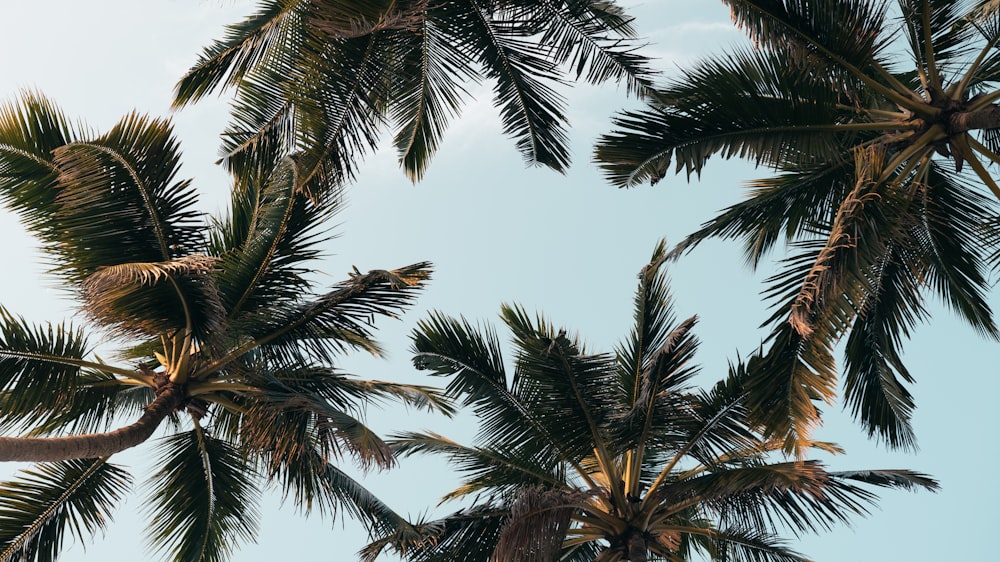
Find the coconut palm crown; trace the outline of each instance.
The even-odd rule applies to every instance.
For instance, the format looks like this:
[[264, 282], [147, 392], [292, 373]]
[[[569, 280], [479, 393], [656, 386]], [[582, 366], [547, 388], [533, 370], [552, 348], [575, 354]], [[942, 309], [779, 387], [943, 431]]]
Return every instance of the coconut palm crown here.
[[[324, 292], [315, 292], [307, 267], [325, 236], [319, 225], [337, 209], [335, 191], [317, 205], [302, 196], [299, 165], [292, 157], [243, 177], [234, 184], [229, 214], [208, 224], [194, 208], [196, 197], [189, 181], [176, 179], [180, 157], [168, 122], [132, 114], [101, 135], [70, 124], [53, 104], [38, 94], [28, 93], [0, 109], [0, 198], [41, 242], [43, 251], [60, 285], [77, 298], [89, 329], [67, 324], [33, 325], [6, 308], [0, 308], [0, 431], [0, 460], [43, 462], [14, 481], [0, 484], [0, 560], [55, 560], [66, 534], [86, 535], [102, 529], [133, 478], [121, 467], [108, 463], [111, 456], [163, 433], [149, 452], [156, 468], [145, 487], [149, 543], [169, 560], [220, 561], [256, 534], [258, 499], [264, 486], [276, 487], [301, 510], [352, 514], [374, 529], [400, 531], [405, 522], [333, 463], [346, 455], [365, 467], [386, 467], [393, 463], [392, 450], [359, 419], [361, 405], [369, 400], [396, 399], [417, 407], [450, 411], [438, 393], [423, 387], [357, 379], [330, 367], [338, 355], [351, 349], [379, 353], [372, 326], [374, 316], [393, 316], [409, 304], [430, 273], [425, 262], [386, 271], [357, 272]], [[95, 354], [92, 327], [102, 334], [102, 349], [118, 345], [116, 361], [106, 361]]]
[[236, 93], [232, 122], [222, 148], [223, 161], [235, 171], [255, 166], [262, 145], [279, 145], [278, 153], [299, 152], [307, 186], [316, 177], [321, 187], [349, 180], [361, 155], [376, 148], [383, 127], [391, 122], [400, 163], [414, 182], [422, 176], [447, 127], [470, 97], [466, 87], [484, 79], [494, 81], [494, 104], [500, 108], [504, 132], [514, 138], [527, 163], [563, 171], [569, 162], [565, 99], [557, 90], [571, 76], [592, 82], [623, 81], [632, 93], [650, 92], [651, 82], [645, 59], [637, 53], [631, 20], [615, 2], [600, 0], [379, 0], [349, 1], [311, 0], [264, 0], [256, 14], [229, 28], [228, 36], [210, 46], [177, 85], [175, 106], [191, 103], [219, 88], [233, 87]]
[[941, 0], [723, 0], [755, 45], [707, 58], [680, 75], [660, 93], [660, 104], [619, 117], [616, 131], [600, 139], [595, 155], [613, 183], [622, 187], [661, 180], [674, 162], [677, 171], [698, 174], [713, 155], [744, 158], [777, 171], [778, 176], [751, 181], [749, 198], [724, 210], [678, 246], [678, 256], [709, 237], [743, 240], [747, 262], [753, 266], [784, 240], [789, 252], [765, 292], [775, 303], [769, 347], [756, 359], [749, 390], [756, 415], [794, 451], [819, 421], [818, 401], [834, 402], [837, 379], [834, 345], [845, 336], [844, 400], [869, 434], [893, 447], [916, 448], [911, 419], [915, 403], [906, 385], [914, 381], [901, 356], [901, 344], [915, 325], [926, 318], [925, 295], [931, 291], [981, 333], [996, 337], [998, 332], [986, 299], [987, 274], [996, 244], [999, 188], [989, 166], [1000, 163], [1000, 11], [993, 1]]
[[[416, 545], [392, 534], [372, 543], [366, 551], [368, 561], [390, 548], [412, 561], [516, 562], [690, 560], [698, 552], [718, 561], [805, 561], [774, 534], [779, 527], [797, 532], [817, 531], [865, 512], [876, 497], [865, 485], [911, 489], [937, 489], [934, 480], [909, 470], [827, 471], [819, 461], [774, 459], [781, 441], [764, 439], [747, 419], [740, 378], [746, 374], [738, 366], [710, 391], [693, 390], [691, 382], [698, 370], [690, 364], [699, 343], [691, 332], [697, 318], [676, 322], [662, 265], [667, 255], [662, 243], [641, 273], [635, 299], [635, 328], [614, 354], [588, 354], [576, 340], [539, 317], [534, 320], [519, 307], [505, 306], [501, 315], [512, 336], [515, 353], [513, 378], [507, 375], [495, 333], [437, 313], [420, 324], [413, 334], [415, 366], [449, 378], [447, 393], [472, 408], [480, 423], [475, 446], [466, 446], [434, 433], [404, 433], [392, 444], [401, 454], [441, 454], [463, 473], [463, 483], [444, 499], [471, 499], [471, 505], [444, 518], [417, 524], [425, 539]], [[813, 447], [836, 452], [834, 444], [812, 443]]]

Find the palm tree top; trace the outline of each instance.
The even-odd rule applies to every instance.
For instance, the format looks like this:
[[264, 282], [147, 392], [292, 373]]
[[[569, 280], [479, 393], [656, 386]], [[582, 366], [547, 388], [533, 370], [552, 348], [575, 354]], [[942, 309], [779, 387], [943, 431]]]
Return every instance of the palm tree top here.
[[[353, 271], [346, 280], [318, 292], [308, 269], [326, 235], [322, 224], [338, 207], [336, 190], [311, 199], [304, 195], [299, 164], [294, 158], [274, 159], [275, 167], [255, 169], [236, 180], [228, 213], [209, 222], [193, 208], [197, 198], [189, 181], [176, 178], [180, 155], [168, 122], [132, 113], [102, 135], [72, 126], [58, 108], [40, 94], [29, 92], [0, 108], [0, 200], [19, 215], [29, 231], [40, 239], [53, 273], [78, 299], [88, 326], [33, 324], [0, 306], [0, 427], [7, 436], [0, 437], [0, 460], [44, 461], [16, 481], [0, 484], [0, 557], [55, 558], [65, 529], [93, 533], [103, 527], [132, 477], [107, 461], [111, 455], [149, 440], [164, 425], [167, 436], [158, 441], [148, 503], [150, 545], [172, 559], [223, 560], [257, 532], [256, 506], [263, 484], [275, 485], [303, 511], [347, 511], [371, 527], [400, 530], [405, 521], [331, 462], [348, 455], [364, 468], [392, 466], [391, 449], [361, 421], [364, 403], [390, 399], [448, 414], [452, 409], [437, 391], [423, 386], [359, 380], [332, 367], [339, 356], [354, 349], [380, 354], [374, 335], [374, 316], [396, 316], [411, 303], [430, 275], [429, 263], [418, 263], [391, 270]], [[96, 356], [89, 333], [95, 328], [107, 335], [103, 346], [117, 345], [119, 360], [108, 362]]]
[[787, 0], [725, 0], [735, 20], [755, 45], [704, 59], [677, 77], [646, 110], [623, 114], [616, 122], [617, 130], [600, 139], [595, 155], [612, 183], [622, 187], [661, 180], [670, 169], [698, 175], [712, 156], [743, 158], [776, 171], [777, 176], [751, 181], [748, 199], [727, 208], [678, 245], [673, 254], [678, 257], [711, 236], [743, 241], [747, 262], [754, 266], [777, 246], [789, 251], [764, 294], [775, 303], [767, 351], [753, 365], [758, 375], [750, 387], [754, 410], [790, 451], [808, 443], [808, 434], [819, 422], [819, 402], [833, 403], [837, 392], [835, 343], [846, 337], [844, 396], [866, 431], [893, 447], [916, 449], [911, 417], [915, 405], [907, 384], [914, 380], [901, 358], [901, 342], [926, 314], [923, 294], [931, 290], [981, 333], [995, 338], [999, 333], [987, 301], [987, 271], [996, 261], [998, 185], [987, 166], [1000, 163], [1000, 49], [1000, 14], [993, 1], [917, 0], [821, 0], [806, 3]]
[[500, 108], [504, 133], [514, 138], [527, 163], [564, 171], [569, 162], [565, 99], [559, 90], [570, 77], [596, 83], [612, 80], [625, 83], [631, 93], [652, 93], [651, 75], [646, 58], [638, 54], [631, 19], [616, 2], [584, 0], [557, 2], [545, 0], [391, 0], [339, 2], [296, 0], [267, 0], [257, 13], [230, 27], [227, 36], [211, 45], [176, 86], [175, 107], [192, 103], [218, 88], [234, 88], [236, 95], [232, 123], [222, 150], [224, 163], [238, 171], [254, 166], [263, 146], [267, 155], [277, 145], [280, 154], [301, 153], [303, 173], [320, 189], [352, 178], [358, 157], [375, 149], [384, 126], [391, 125], [401, 166], [414, 182], [422, 176], [450, 121], [457, 118], [470, 95], [468, 87], [484, 80], [493, 81], [494, 104]]
[[[365, 553], [369, 561], [388, 548], [413, 561], [467, 560], [471, 562], [688, 560], [697, 551], [714, 560], [805, 561], [778, 536], [779, 528], [797, 533], [819, 531], [866, 513], [876, 500], [869, 487], [937, 490], [935, 480], [910, 470], [832, 472], [815, 460], [786, 461], [780, 454], [781, 441], [764, 438], [748, 416], [742, 387], [746, 369], [734, 365], [728, 377], [706, 392], [691, 386], [698, 369], [691, 363], [699, 342], [692, 333], [697, 318], [676, 319], [663, 267], [667, 254], [662, 243], [641, 273], [635, 300], [635, 327], [614, 353], [592, 354], [566, 332], [516, 306], [503, 306], [501, 314], [515, 350], [513, 375], [507, 374], [495, 332], [436, 312], [413, 332], [414, 365], [448, 379], [447, 394], [472, 410], [480, 421], [475, 444], [468, 447], [435, 433], [408, 432], [398, 435], [392, 446], [402, 455], [439, 454], [449, 459], [462, 475], [462, 484], [443, 498], [470, 502], [446, 518], [414, 524], [423, 535], [421, 542], [389, 533], [371, 544]], [[836, 445], [814, 442], [811, 448], [836, 453]]]

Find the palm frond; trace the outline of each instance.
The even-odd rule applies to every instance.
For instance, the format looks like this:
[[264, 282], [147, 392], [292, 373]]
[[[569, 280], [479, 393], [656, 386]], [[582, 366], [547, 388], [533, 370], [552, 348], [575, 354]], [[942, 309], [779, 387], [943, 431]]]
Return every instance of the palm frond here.
[[461, 485], [444, 496], [441, 501], [447, 501], [481, 493], [502, 494], [516, 494], [520, 488], [526, 485], [539, 485], [550, 489], [565, 488], [563, 467], [558, 458], [543, 458], [533, 450], [494, 443], [487, 447], [467, 447], [435, 433], [402, 432], [393, 435], [390, 444], [396, 455], [409, 456], [417, 454], [432, 454], [445, 456], [454, 467], [465, 475]]
[[79, 540], [103, 530], [110, 519], [113, 508], [131, 485], [131, 478], [124, 470], [107, 463], [105, 459], [86, 459], [39, 465], [33, 469], [24, 471], [19, 479], [0, 484], [0, 560], [7, 561], [17, 560], [29, 562], [54, 562], [61, 551], [67, 530]]
[[639, 282], [634, 299], [634, 325], [628, 339], [620, 344], [616, 350], [621, 388], [626, 395], [631, 394], [633, 403], [639, 387], [639, 376], [649, 365], [650, 357], [654, 351], [662, 347], [671, 332], [674, 322], [673, 303], [669, 293], [669, 284], [663, 269], [666, 256], [666, 248], [665, 241], [661, 241], [656, 247], [650, 261], [639, 273]]
[[561, 428], [554, 431], [551, 422], [524, 402], [524, 396], [518, 394], [507, 379], [497, 337], [491, 329], [481, 330], [464, 319], [455, 319], [435, 312], [427, 319], [421, 320], [412, 336], [415, 367], [430, 370], [436, 375], [450, 377], [444, 393], [466, 406], [470, 406], [481, 420], [480, 429], [489, 443], [504, 443], [506, 449], [527, 457], [555, 462], [575, 457], [561, 448]]
[[[607, 3], [587, 1], [579, 2], [555, 2], [551, 0], [544, 0], [537, 3], [537, 15], [533, 16], [544, 31], [539, 40], [539, 44], [548, 46], [551, 51], [550, 55], [557, 64], [568, 65], [578, 80], [583, 75], [590, 83], [602, 83], [607, 81], [624, 82], [628, 92], [644, 96], [653, 95], [653, 73], [647, 66], [647, 59], [636, 52], [640, 46], [632, 41], [635, 32], [627, 25], [630, 21], [616, 5]], [[605, 8], [617, 9], [614, 14], [608, 12]]]
[[449, 38], [449, 27], [455, 25], [451, 12], [456, 9], [454, 2], [442, 2], [429, 9], [421, 25], [421, 32], [402, 37], [404, 44], [399, 63], [399, 80], [395, 79], [391, 112], [398, 129], [394, 139], [400, 162], [410, 179], [415, 182], [420, 180], [439, 144], [449, 121], [458, 116], [463, 102], [469, 95], [463, 84], [478, 79], [470, 52], [459, 47]]
[[439, 520], [417, 522], [413, 525], [425, 536], [421, 542], [413, 543], [408, 535], [401, 537], [394, 535], [382, 537], [366, 546], [360, 553], [364, 562], [373, 562], [383, 551], [391, 551], [404, 555], [410, 562], [451, 562], [458, 559], [469, 562], [489, 562], [495, 545], [508, 515], [508, 509], [491, 505], [481, 505], [461, 510]]
[[217, 224], [212, 234], [211, 252], [219, 257], [219, 266], [212, 271], [229, 318], [233, 319], [279, 303], [295, 303], [310, 288], [304, 276], [308, 270], [302, 265], [320, 256], [317, 245], [326, 240], [321, 225], [339, 209], [339, 194], [323, 201], [324, 205], [314, 205], [298, 192], [298, 169], [294, 161], [285, 158], [274, 170], [264, 174], [254, 174], [235, 186], [229, 215]]
[[[337, 285], [332, 291], [302, 303], [276, 305], [259, 310], [256, 314], [242, 319], [234, 328], [251, 340], [216, 363], [226, 363], [252, 349], [268, 355], [285, 364], [311, 357], [328, 362], [337, 354], [347, 349], [361, 349], [377, 355], [381, 350], [371, 337], [375, 315], [394, 317], [404, 308], [409, 305], [430, 275], [429, 263], [423, 262], [392, 270], [374, 270], [364, 274], [355, 274], [348, 280]], [[212, 364], [205, 372], [211, 371], [220, 365]]]
[[56, 201], [59, 170], [53, 161], [53, 154], [56, 149], [77, 140], [79, 133], [55, 104], [39, 93], [31, 91], [23, 91], [19, 100], [5, 103], [0, 108], [0, 197], [6, 206], [18, 213], [28, 230], [41, 237], [46, 243], [51, 244], [59, 233], [51, 231], [52, 217], [58, 208]]
[[179, 167], [179, 150], [168, 122], [133, 114], [124, 118], [107, 133], [99, 137], [67, 144], [54, 150], [54, 164], [60, 170], [57, 203], [59, 207], [48, 226], [58, 230], [59, 248], [53, 254], [53, 264], [59, 274], [73, 283], [80, 283], [101, 267], [133, 262], [165, 262], [177, 257], [200, 253], [204, 250], [203, 224], [199, 214], [194, 210], [195, 194], [189, 182], [174, 179]]
[[263, 388], [252, 396], [242, 420], [242, 439], [246, 446], [256, 450], [275, 450], [286, 456], [299, 456], [307, 452], [315, 451], [324, 458], [337, 459], [346, 454], [350, 455], [364, 468], [387, 468], [394, 465], [394, 460], [387, 444], [360, 420], [346, 412], [327, 403], [319, 396], [294, 390], [278, 383]]
[[486, 78], [497, 81], [494, 90], [494, 101], [501, 109], [501, 122], [505, 133], [513, 137], [527, 164], [548, 167], [563, 172], [569, 163], [568, 143], [564, 99], [554, 88], [563, 82], [556, 64], [539, 53], [536, 42], [530, 38], [536, 31], [536, 27], [503, 13], [494, 15], [480, 7], [477, 2], [455, 3], [450, 38], [478, 60]]
[[[155, 395], [153, 389], [149, 386], [125, 383], [108, 373], [84, 369], [77, 377], [76, 386], [70, 399], [56, 410], [50, 411], [35, 409], [21, 424], [32, 428], [31, 435], [47, 435], [63, 433], [74, 434], [96, 433], [110, 430], [118, 422], [123, 419], [136, 419], [140, 417], [144, 408], [154, 401]], [[6, 394], [0, 401], [0, 409], [8, 411]]]
[[80, 382], [82, 358], [90, 351], [87, 341], [82, 330], [66, 324], [41, 326], [34, 326], [0, 306], [0, 389], [3, 393], [3, 407], [0, 411], [0, 424], [6, 427], [22, 422], [31, 423], [55, 414], [73, 402]]
[[283, 46], [283, 40], [287, 40], [287, 30], [295, 28], [287, 22], [301, 17], [302, 2], [298, 0], [267, 0], [261, 4], [259, 11], [242, 22], [229, 27], [224, 38], [205, 49], [195, 66], [185, 74], [176, 86], [174, 106], [179, 107], [198, 100], [217, 88], [236, 85], [253, 68], [262, 62], [272, 49]]
[[819, 0], [812, 2], [797, 0], [722, 0], [730, 9], [734, 21], [756, 43], [770, 48], [792, 46], [798, 51], [800, 60], [810, 57], [858, 74], [870, 72], [880, 53], [886, 47], [887, 39], [881, 32], [886, 26], [888, 2], [881, 0]]
[[789, 548], [784, 541], [774, 535], [733, 527], [714, 531], [711, 536], [712, 540], [717, 543], [714, 547], [719, 553], [724, 553], [718, 558], [734, 562], [805, 562], [809, 559]]
[[[501, 310], [501, 316], [512, 333], [517, 368], [511, 388], [522, 403], [533, 404], [533, 414], [551, 435], [559, 435], [562, 451], [568, 461], [577, 461], [593, 454], [594, 448], [603, 449], [606, 442], [605, 429], [613, 417], [618, 413], [614, 399], [614, 361], [609, 355], [587, 355], [577, 342], [567, 336], [565, 330], [556, 331], [540, 316], [533, 322], [522, 308], [504, 305]], [[610, 459], [606, 450], [601, 455], [606, 468], [610, 468]]]
[[707, 239], [715, 237], [726, 239], [742, 238], [747, 264], [755, 268], [780, 240], [788, 242], [811, 235], [817, 226], [828, 223], [846, 194], [854, 187], [853, 160], [846, 158], [839, 158], [827, 164], [803, 166], [788, 170], [776, 177], [754, 180], [749, 183], [751, 190], [746, 200], [728, 207], [718, 216], [703, 224], [699, 230], [688, 236], [671, 251], [670, 256], [674, 258], [691, 251]]
[[815, 154], [831, 155], [833, 160], [841, 153], [840, 142], [875, 124], [847, 123], [856, 117], [853, 112], [838, 108], [838, 93], [816, 79], [810, 69], [797, 67], [792, 63], [787, 49], [760, 51], [743, 49], [733, 51], [724, 56], [703, 61], [684, 73], [684, 79], [661, 88], [658, 98], [672, 101], [668, 106], [649, 104], [645, 110], [623, 113], [614, 120], [615, 131], [599, 138], [594, 155], [607, 178], [618, 187], [630, 187], [648, 181], [654, 184], [666, 175], [673, 161], [677, 172], [699, 173], [711, 156], [717, 154], [726, 159], [737, 156], [771, 167], [798, 161], [815, 163]]
[[913, 378], [903, 363], [899, 354], [900, 338], [907, 336], [914, 323], [926, 315], [920, 299], [913, 271], [900, 252], [892, 252], [880, 266], [875, 268], [872, 288], [866, 298], [846, 342], [845, 354], [844, 401], [871, 436], [877, 436], [894, 448], [916, 449], [916, 438], [910, 424], [911, 415], [914, 405], [911, 394], [903, 385], [902, 381], [913, 382]]
[[225, 441], [217, 439], [197, 425], [193, 430], [173, 435], [162, 440], [159, 446], [158, 472], [153, 476], [147, 507], [151, 518], [147, 528], [148, 541], [155, 550], [177, 560], [220, 562], [228, 559], [240, 543], [255, 540], [258, 523], [257, 505], [259, 493], [253, 480], [253, 470], [246, 464], [239, 451]]

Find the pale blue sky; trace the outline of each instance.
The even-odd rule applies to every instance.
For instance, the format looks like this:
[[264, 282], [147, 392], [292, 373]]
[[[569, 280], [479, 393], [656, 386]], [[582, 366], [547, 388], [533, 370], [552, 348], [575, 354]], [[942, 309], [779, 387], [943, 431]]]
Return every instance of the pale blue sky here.
[[[380, 322], [389, 361], [352, 357], [341, 366], [366, 377], [435, 384], [409, 366], [407, 334], [428, 309], [494, 322], [501, 302], [518, 302], [581, 335], [592, 350], [608, 350], [629, 328], [635, 275], [661, 236], [676, 241], [740, 196], [740, 182], [768, 173], [737, 162], [713, 162], [697, 184], [671, 176], [656, 186], [620, 191], [606, 185], [589, 162], [592, 139], [609, 128], [609, 115], [628, 103], [617, 89], [581, 86], [570, 91], [575, 162], [567, 176], [524, 166], [511, 141], [502, 136], [488, 96], [471, 105], [452, 126], [423, 183], [410, 186], [387, 149], [368, 159], [348, 193], [349, 205], [338, 217], [328, 258], [317, 264], [318, 279], [336, 282], [355, 264], [360, 270], [394, 267], [426, 259], [436, 263], [434, 279], [417, 306], [400, 322]], [[1000, 486], [994, 479], [998, 440], [996, 343], [984, 341], [936, 303], [931, 303], [933, 323], [918, 327], [905, 356], [918, 381], [916, 427], [922, 449], [915, 455], [881, 451], [836, 407], [827, 409], [827, 424], [820, 436], [845, 446], [849, 454], [829, 461], [838, 468], [911, 468], [934, 474], [945, 487], [940, 494], [887, 492], [874, 516], [828, 534], [792, 542], [818, 561], [945, 560], [982, 561], [996, 559], [990, 537], [1000, 519]], [[204, 46], [249, 10], [250, 0], [41, 0], [6, 4], [0, 50], [0, 99], [8, 100], [24, 87], [38, 88], [66, 110], [101, 131], [131, 110], [167, 116], [172, 86]], [[728, 361], [755, 348], [765, 334], [756, 327], [767, 316], [757, 297], [767, 272], [748, 272], [734, 246], [711, 242], [671, 267], [679, 315], [701, 315], [697, 332], [704, 343], [698, 356], [706, 384], [723, 375]], [[714, 0], [647, 0], [629, 3], [667, 76], [696, 57], [742, 40], [721, 4]], [[265, 500], [259, 544], [245, 546], [233, 560], [256, 562], [298, 556], [347, 562], [364, 543], [363, 530], [354, 522], [302, 518], [272, 495]], [[7, 265], [0, 279], [0, 304], [37, 322], [71, 317], [71, 306], [43, 275], [42, 259], [9, 214], [0, 214], [0, 262]], [[216, 212], [226, 201], [229, 179], [214, 165], [219, 135], [227, 120], [225, 103], [211, 99], [173, 116], [184, 153], [183, 176], [195, 178], [205, 212]], [[63, 561], [98, 559], [114, 562], [144, 559], [141, 485], [148, 445], [116, 460], [134, 467], [138, 483], [103, 539], [67, 551]], [[436, 461], [404, 462], [398, 470], [364, 477], [366, 484], [401, 513], [415, 515], [434, 508], [437, 497], [456, 482], [445, 464]], [[448, 421], [393, 408], [369, 411], [369, 422], [381, 431], [430, 428], [467, 443], [472, 434], [469, 417]]]

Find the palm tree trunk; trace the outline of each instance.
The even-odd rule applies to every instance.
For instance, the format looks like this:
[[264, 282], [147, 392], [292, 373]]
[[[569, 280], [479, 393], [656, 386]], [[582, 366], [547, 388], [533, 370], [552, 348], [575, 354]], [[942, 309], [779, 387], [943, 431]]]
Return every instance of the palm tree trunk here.
[[644, 536], [642, 532], [636, 529], [631, 529], [629, 533], [626, 537], [626, 559], [632, 562], [647, 562], [648, 558], [648, 552]]
[[948, 127], [952, 134], [974, 130], [991, 129], [1000, 128], [1000, 105], [991, 105], [975, 111], [960, 112], [950, 115]]
[[147, 440], [163, 420], [180, 405], [185, 395], [184, 386], [168, 384], [146, 408], [142, 416], [134, 423], [111, 432], [52, 438], [32, 438], [0, 437], [0, 461], [50, 462], [74, 459], [105, 457], [137, 445]]

